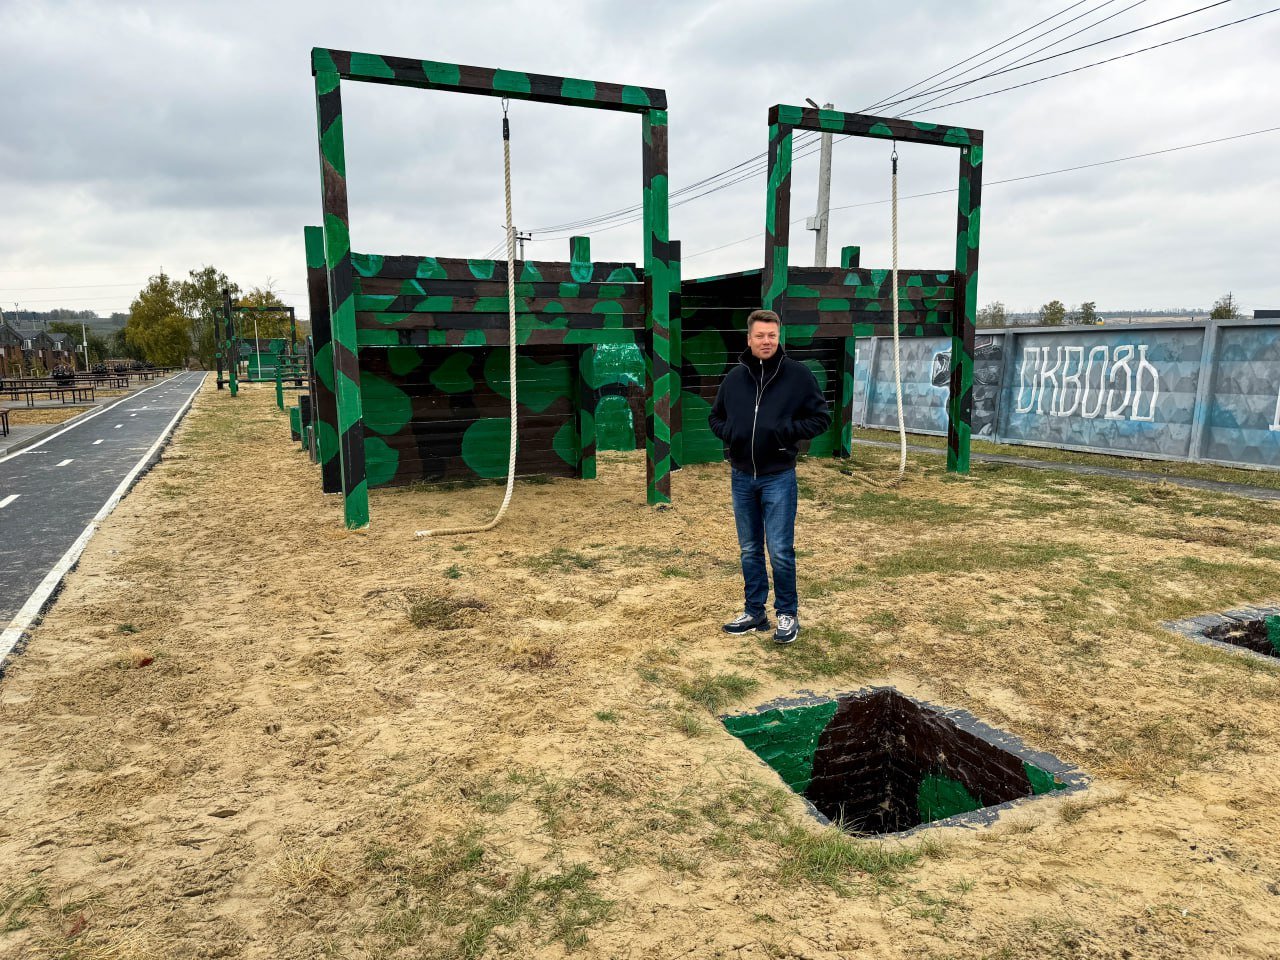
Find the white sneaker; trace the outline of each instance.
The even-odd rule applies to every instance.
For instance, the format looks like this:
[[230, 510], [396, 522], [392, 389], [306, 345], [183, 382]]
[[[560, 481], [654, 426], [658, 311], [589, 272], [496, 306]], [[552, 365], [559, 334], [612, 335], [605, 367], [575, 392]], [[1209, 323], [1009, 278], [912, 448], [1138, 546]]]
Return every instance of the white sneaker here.
[[793, 643], [798, 637], [800, 626], [797, 617], [791, 615], [779, 614], [777, 620], [777, 626], [774, 636], [775, 643], [782, 645]]

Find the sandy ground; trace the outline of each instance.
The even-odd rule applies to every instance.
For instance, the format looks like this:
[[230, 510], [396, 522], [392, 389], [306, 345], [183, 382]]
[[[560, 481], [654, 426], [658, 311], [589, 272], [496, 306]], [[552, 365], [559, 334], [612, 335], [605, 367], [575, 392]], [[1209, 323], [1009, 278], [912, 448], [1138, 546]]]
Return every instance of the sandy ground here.
[[[885, 489], [894, 453], [860, 450], [846, 474], [835, 461], [802, 463], [800, 521], [803, 638], [794, 648], [726, 637], [717, 628], [742, 602], [723, 466], [687, 468], [674, 479], [675, 508], [657, 511], [643, 505], [643, 461], [632, 454], [604, 455], [598, 482], [520, 483], [508, 518], [495, 534], [422, 542], [413, 531], [432, 524], [485, 520], [501, 498], [501, 487], [375, 491], [369, 531], [348, 533], [264, 385], [234, 400], [207, 385], [165, 456], [96, 535], [53, 609], [0, 683], [0, 957], [459, 957], [758, 958], [1275, 957], [1280, 954], [1280, 836], [1274, 827], [1280, 768], [1277, 666], [1195, 645], [1160, 629], [1160, 621], [1280, 597], [1280, 508], [1180, 489], [989, 466], [949, 478], [935, 458], [919, 458], [901, 489]], [[1082, 768], [1093, 780], [1085, 793], [1026, 801], [987, 828], [934, 830], [904, 841], [856, 840], [816, 825], [773, 775], [720, 727], [709, 708], [737, 710], [798, 690], [850, 691], [875, 682], [972, 713]]]
[[9, 423], [14, 426], [22, 425], [55, 424], [61, 423], [89, 409], [85, 406], [74, 406], [40, 407], [30, 408], [23, 406], [10, 406]]

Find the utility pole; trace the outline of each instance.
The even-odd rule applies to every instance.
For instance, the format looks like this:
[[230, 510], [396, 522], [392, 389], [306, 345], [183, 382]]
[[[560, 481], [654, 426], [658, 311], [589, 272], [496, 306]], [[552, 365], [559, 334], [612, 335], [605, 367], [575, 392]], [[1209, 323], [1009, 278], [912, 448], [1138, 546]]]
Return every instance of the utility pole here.
[[523, 233], [515, 229], [515, 236], [518, 246], [518, 253], [517, 258], [523, 261], [525, 257], [524, 248], [525, 241], [532, 239], [531, 234], [527, 233]]
[[90, 368], [88, 344], [87, 341], [87, 332], [85, 323], [82, 320], [82, 345], [85, 367], [85, 371], [88, 372]]
[[[817, 206], [815, 217], [807, 218], [806, 229], [815, 231], [815, 243], [814, 266], [825, 267], [827, 263], [828, 231], [828, 224], [830, 208], [830, 194], [832, 163], [832, 147], [833, 141], [831, 132], [824, 132], [821, 137]], [[834, 108], [832, 103], [825, 103], [821, 109], [829, 110]], [[817, 110], [817, 105], [813, 100], [806, 98], [807, 102]]]

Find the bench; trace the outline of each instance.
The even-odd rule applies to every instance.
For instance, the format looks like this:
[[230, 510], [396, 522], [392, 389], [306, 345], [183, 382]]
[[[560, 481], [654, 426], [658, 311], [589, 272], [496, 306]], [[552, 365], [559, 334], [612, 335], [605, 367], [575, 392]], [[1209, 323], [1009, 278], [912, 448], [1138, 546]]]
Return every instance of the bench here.
[[37, 394], [45, 396], [50, 400], [57, 399], [64, 404], [70, 402], [88, 402], [95, 399], [95, 391], [93, 386], [34, 386], [24, 385], [20, 386], [7, 383], [0, 389], [2, 394], [15, 401], [21, 396], [26, 398], [26, 405], [33, 408]]
[[10, 410], [6, 407], [0, 407], [0, 436], [8, 436], [10, 431], [9, 422], [9, 416]]

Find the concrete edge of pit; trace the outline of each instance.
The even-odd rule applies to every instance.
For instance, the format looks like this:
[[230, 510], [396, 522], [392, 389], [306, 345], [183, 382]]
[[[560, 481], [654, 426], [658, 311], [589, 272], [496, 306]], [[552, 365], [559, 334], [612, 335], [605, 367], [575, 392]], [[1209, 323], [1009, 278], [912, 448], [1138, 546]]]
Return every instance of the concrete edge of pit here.
[[[964, 709], [943, 706], [919, 699], [889, 685], [879, 686], [871, 685], [852, 691], [824, 695], [801, 689], [793, 695], [777, 698], [749, 709], [716, 716], [722, 725], [729, 717], [758, 714], [773, 710], [810, 706], [833, 701], [843, 697], [858, 697], [888, 690], [907, 699], [919, 706], [951, 721], [959, 728], [1022, 761], [1034, 764], [1064, 783], [1064, 787], [1049, 794], [1033, 794], [922, 824], [903, 831], [873, 835], [875, 840], [906, 839], [921, 831], [947, 827], [973, 829], [993, 825], [1002, 812], [1047, 796], [1065, 796], [1086, 790], [1092, 779], [1077, 767], [1061, 760], [1052, 754], [1029, 747], [1018, 737], [988, 725]], [[816, 808], [804, 795], [791, 791], [804, 805], [809, 815], [825, 827], [836, 825]], [[756, 761], [771, 772], [776, 772], [761, 758], [748, 749]]]
[[1167, 621], [1160, 624], [1163, 629], [1202, 645], [1213, 647], [1235, 655], [1253, 659], [1274, 667], [1280, 664], [1280, 657], [1259, 653], [1248, 648], [1214, 639], [1206, 634], [1209, 630], [1237, 624], [1243, 621], [1258, 620], [1271, 616], [1280, 616], [1280, 605], [1266, 606], [1247, 606], [1218, 613], [1205, 614], [1176, 621]]

